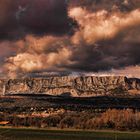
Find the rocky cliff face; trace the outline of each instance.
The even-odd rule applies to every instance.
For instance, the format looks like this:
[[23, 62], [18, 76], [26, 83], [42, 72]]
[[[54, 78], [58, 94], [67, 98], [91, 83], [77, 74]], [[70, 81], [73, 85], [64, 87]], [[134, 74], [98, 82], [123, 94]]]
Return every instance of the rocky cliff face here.
[[43, 94], [56, 95], [73, 96], [77, 97], [90, 96], [97, 96], [113, 94], [120, 94], [129, 92], [130, 90], [134, 90], [138, 93], [140, 93], [140, 79], [131, 79], [121, 76], [113, 76], [97, 77], [93, 76], [83, 77], [85, 76], [77, 77], [66, 76], [62, 77], [49, 77], [44, 79], [42, 78], [19, 79], [14, 79], [0, 80], [0, 91], [1, 95], [18, 94]]

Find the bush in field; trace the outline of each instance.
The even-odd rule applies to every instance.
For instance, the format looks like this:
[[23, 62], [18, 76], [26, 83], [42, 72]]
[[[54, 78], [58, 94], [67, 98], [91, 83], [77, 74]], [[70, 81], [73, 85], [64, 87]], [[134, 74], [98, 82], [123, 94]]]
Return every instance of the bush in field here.
[[60, 128], [67, 128], [74, 127], [75, 119], [76, 118], [69, 116], [64, 117], [60, 122], [60, 126], [59, 124]]
[[43, 124], [47, 127], [57, 127], [60, 122], [61, 118], [60, 116], [56, 115], [52, 116], [50, 116], [43, 119]]

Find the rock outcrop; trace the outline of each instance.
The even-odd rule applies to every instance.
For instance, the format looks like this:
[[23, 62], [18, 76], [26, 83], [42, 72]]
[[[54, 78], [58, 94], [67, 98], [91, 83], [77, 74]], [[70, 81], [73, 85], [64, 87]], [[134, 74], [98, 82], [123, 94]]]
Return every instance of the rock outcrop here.
[[140, 88], [140, 79], [131, 78], [127, 78], [122, 76], [109, 76], [99, 77], [93, 76], [83, 77], [85, 76], [78, 77], [65, 76], [61, 77], [50, 77], [43, 79], [45, 78], [34, 78], [18, 79], [14, 79], [0, 80], [0, 94], [3, 95], [22, 94], [44, 94], [53, 95], [72, 96], [77, 97], [94, 96], [98, 96], [114, 94], [122, 94], [129, 93], [130, 89], [132, 92], [133, 90], [138, 92], [136, 93], [139, 94]]

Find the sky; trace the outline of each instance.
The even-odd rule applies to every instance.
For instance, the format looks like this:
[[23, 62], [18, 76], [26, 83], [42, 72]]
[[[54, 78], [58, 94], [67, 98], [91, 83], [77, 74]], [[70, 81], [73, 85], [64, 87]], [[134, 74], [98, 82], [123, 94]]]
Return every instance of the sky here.
[[123, 75], [133, 77], [140, 77], [140, 0], [0, 0], [0, 74], [1, 76], [13, 78], [27, 75], [33, 73], [40, 73], [44, 72], [49, 74], [53, 72], [69, 74], [78, 73], [104, 75], [104, 74]]

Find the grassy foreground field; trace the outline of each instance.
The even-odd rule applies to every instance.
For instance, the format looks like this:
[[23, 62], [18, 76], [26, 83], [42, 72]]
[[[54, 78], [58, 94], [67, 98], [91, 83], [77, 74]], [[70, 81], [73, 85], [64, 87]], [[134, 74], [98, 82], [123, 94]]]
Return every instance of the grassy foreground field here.
[[114, 132], [90, 131], [86, 131], [62, 130], [52, 130], [34, 129], [25, 129], [7, 128], [0, 128], [0, 140], [140, 140], [140, 133], [136, 132]]

